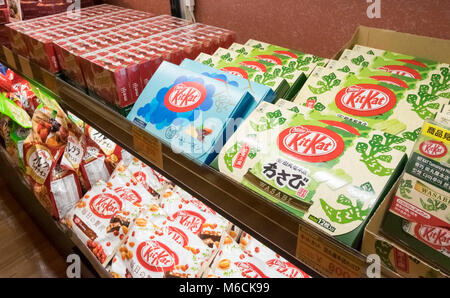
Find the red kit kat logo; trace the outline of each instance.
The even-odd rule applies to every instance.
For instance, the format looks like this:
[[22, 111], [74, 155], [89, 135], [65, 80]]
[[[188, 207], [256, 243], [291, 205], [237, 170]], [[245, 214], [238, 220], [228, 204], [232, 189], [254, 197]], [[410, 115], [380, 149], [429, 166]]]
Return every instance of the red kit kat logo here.
[[266, 73], [267, 71], [267, 69], [265, 65], [261, 63], [253, 61], [242, 61], [244, 62], [240, 62], [239, 64], [252, 69]]
[[283, 64], [280, 58], [277, 57], [272, 55], [259, 55], [254, 57], [257, 58], [273, 64], [281, 65]]
[[122, 209], [122, 203], [119, 198], [111, 194], [107, 193], [103, 193], [93, 197], [89, 205], [92, 212], [99, 217], [106, 219], [111, 218], [114, 214]]
[[396, 65], [386, 65], [378, 68], [380, 70], [388, 72], [394, 74], [402, 76], [404, 76], [420, 80], [421, 79], [421, 75], [415, 70], [411, 68], [406, 66]]
[[180, 229], [176, 227], [171, 226], [167, 226], [166, 229], [168, 236], [171, 238], [183, 247], [187, 246], [189, 242], [188, 240], [188, 236]]
[[141, 243], [137, 246], [136, 252], [137, 258], [140, 264], [145, 268], [150, 271], [156, 272], [160, 272], [171, 271], [178, 264], [179, 260], [178, 256], [168, 247], [164, 244], [158, 241], [149, 240]]
[[426, 156], [432, 158], [440, 158], [446, 155], [447, 153], [447, 148], [442, 142], [429, 140], [429, 141], [422, 142], [419, 147], [420, 152]]
[[202, 104], [206, 97], [207, 93], [206, 88], [202, 84], [195, 82], [184, 82], [178, 84], [174, 86], [169, 90], [165, 96], [164, 102], [166, 107], [171, 111], [181, 113], [190, 111], [196, 108]]
[[392, 109], [396, 103], [396, 95], [389, 89], [382, 86], [371, 84], [356, 84], [345, 88], [338, 92], [335, 98], [335, 103], [339, 109], [346, 113], [357, 116], [374, 116], [382, 114]]
[[234, 264], [240, 269], [241, 269], [243, 275], [248, 278], [268, 278], [260, 269], [253, 264], [249, 262], [235, 262]]
[[287, 51], [283, 51], [279, 50], [280, 51], [274, 51], [274, 53], [285, 56], [291, 58], [297, 59], [298, 57], [297, 55], [291, 52]]
[[126, 200], [135, 205], [137, 205], [141, 203], [142, 199], [140, 195], [134, 190], [129, 188], [123, 187], [117, 187], [119, 188], [115, 188], [115, 190], [119, 195], [122, 200]]
[[435, 249], [440, 250], [444, 249], [448, 251], [450, 248], [450, 230], [445, 228], [438, 227], [419, 224], [417, 224], [414, 231], [417, 238], [431, 247]]
[[183, 210], [176, 212], [172, 217], [173, 219], [188, 229], [195, 234], [201, 232], [202, 226], [205, 222], [206, 221], [204, 217], [196, 212], [188, 210]]
[[309, 125], [304, 125], [302, 126], [291, 127], [282, 131], [279, 135], [277, 140], [279, 149], [283, 152], [300, 160], [311, 162], [325, 162], [336, 158], [341, 155], [344, 150], [344, 143], [342, 139], [339, 135], [332, 131], [322, 127]]
[[246, 71], [238, 67], [223, 67], [225, 68], [221, 68], [221, 70], [232, 74], [233, 75], [246, 79], [248, 79], [248, 75]]

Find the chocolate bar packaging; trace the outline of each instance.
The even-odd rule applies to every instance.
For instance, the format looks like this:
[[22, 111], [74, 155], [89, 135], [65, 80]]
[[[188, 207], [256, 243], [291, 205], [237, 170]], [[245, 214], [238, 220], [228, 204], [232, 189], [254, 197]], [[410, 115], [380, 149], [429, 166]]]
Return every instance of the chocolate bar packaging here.
[[[397, 233], [401, 235], [400, 239], [413, 250], [444, 267], [448, 270], [450, 262], [450, 216], [447, 208], [450, 203], [450, 170], [448, 166], [449, 158], [448, 150], [450, 145], [450, 130], [447, 126], [431, 121], [426, 121], [423, 126], [412, 152], [389, 210], [386, 222], [396, 222], [401, 225], [395, 228], [383, 223], [383, 230], [393, 237], [397, 237]], [[416, 246], [417, 242], [421, 242], [421, 246]]]
[[313, 112], [303, 115], [263, 102], [246, 120], [222, 149], [218, 157], [219, 171], [245, 185], [294, 215], [303, 218], [313, 225], [349, 246], [358, 247], [363, 229], [372, 212], [398, 175], [406, 159], [404, 148], [405, 139], [347, 121], [335, 116], [328, 116]]
[[275, 98], [275, 94], [272, 89], [268, 87], [233, 75], [227, 72], [221, 71], [208, 66], [198, 62], [193, 61], [189, 59], [185, 59], [180, 65], [180, 67], [208, 76], [217, 80], [225, 81], [228, 85], [237, 87], [243, 90], [247, 91], [253, 96], [255, 100], [253, 104], [248, 107], [247, 112], [247, 116], [261, 101], [273, 102]]
[[241, 118], [250, 104], [254, 99], [249, 93], [209, 77], [186, 70], [167, 62], [163, 62], [142, 93], [127, 118], [137, 125], [143, 128], [179, 152], [186, 154], [199, 163], [210, 163], [218, 152], [223, 144], [223, 139], [227, 137], [226, 129], [234, 119]]
[[322, 113], [334, 115], [396, 135], [401, 136], [409, 141], [409, 148], [411, 148], [418, 135], [422, 122], [427, 119], [433, 119], [437, 111], [448, 102], [446, 90], [450, 77], [449, 73], [450, 67], [443, 67], [428, 79], [415, 82], [406, 79], [400, 84], [394, 84], [383, 79], [379, 80], [369, 77], [361, 77], [329, 69], [318, 69], [313, 73], [297, 96], [294, 102], [322, 112]]
[[275, 92], [276, 96], [275, 100], [284, 97], [290, 88], [290, 87], [286, 80], [280, 77], [271, 76], [262, 81], [261, 80], [257, 81], [255, 80], [257, 76], [264, 77], [264, 72], [260, 70], [253, 69], [252, 73], [254, 74], [253, 76], [241, 67], [227, 66], [220, 68], [219, 65], [222, 61], [224, 59], [230, 62], [240, 54], [230, 51], [224, 55], [227, 57], [222, 57], [218, 55], [217, 50], [215, 55], [211, 56], [204, 53], [202, 53], [194, 60], [203, 64], [229, 73], [247, 80], [261, 84], [269, 87]]

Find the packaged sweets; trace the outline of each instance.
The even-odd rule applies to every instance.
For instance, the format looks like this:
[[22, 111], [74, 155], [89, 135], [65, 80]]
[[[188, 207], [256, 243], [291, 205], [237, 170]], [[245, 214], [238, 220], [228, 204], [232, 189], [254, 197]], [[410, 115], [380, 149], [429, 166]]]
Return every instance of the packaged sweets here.
[[450, 130], [447, 126], [431, 121], [426, 121], [417, 140], [400, 181], [396, 194], [393, 199], [388, 213], [382, 227], [385, 232], [389, 235], [405, 243], [408, 247], [448, 270], [450, 266], [450, 215], [448, 208], [450, 201], [450, 170], [448, 166], [449, 158]]
[[268, 87], [233, 75], [227, 72], [221, 71], [213, 68], [201, 63], [188, 59], [184, 59], [180, 66], [180, 67], [194, 71], [218, 80], [225, 81], [229, 85], [237, 87], [243, 90], [247, 91], [253, 96], [255, 100], [253, 104], [249, 105], [247, 109], [246, 115], [248, 115], [261, 101], [272, 102], [275, 100], [275, 94], [272, 89]]
[[242, 250], [240, 246], [230, 238], [227, 239], [225, 241], [211, 265], [210, 270], [206, 271], [203, 277], [214, 278], [286, 278], [286, 276], [271, 268], [262, 261], [257, 258], [251, 256], [243, 250]]
[[[83, 155], [83, 149], [78, 142], [82, 136], [82, 132], [74, 123], [69, 120], [64, 112], [58, 107], [55, 108], [44, 106], [35, 111], [32, 120], [32, 131], [24, 141], [23, 146], [23, 156], [26, 175], [34, 191], [40, 202], [54, 218], [58, 219], [63, 217], [70, 207], [74, 205], [81, 195], [81, 190], [77, 173], [71, 168], [65, 166], [65, 163], [60, 164], [63, 157], [72, 161], [79, 161]], [[68, 148], [67, 146], [68, 141], [73, 141], [73, 147], [70, 143]]]
[[[247, 119], [223, 148], [219, 156], [219, 170], [250, 188], [295, 215], [303, 218], [318, 228], [350, 246], [358, 246], [364, 227], [377, 204], [392, 184], [404, 165], [405, 155], [405, 139], [346, 121], [338, 117], [326, 116], [313, 111], [305, 116], [263, 102]], [[358, 173], [357, 177], [351, 173]]]
[[233, 120], [242, 117], [248, 104], [255, 100], [249, 93], [232, 86], [228, 86], [223, 82], [186, 70], [167, 62], [163, 62], [139, 98], [127, 118], [137, 125], [145, 129], [169, 145], [178, 152], [186, 154], [197, 162], [209, 164], [218, 153], [216, 146], [223, 146], [223, 140], [229, 136], [230, 131], [226, 132], [227, 128], [234, 129], [228, 125], [236, 125]]
[[145, 214], [137, 218], [134, 226], [130, 231], [129, 236], [125, 243], [120, 248], [115, 262], [113, 262], [113, 270], [120, 276], [136, 278], [191, 278], [200, 277], [202, 270], [202, 261], [196, 258], [198, 251], [186, 245], [185, 248], [179, 244], [189, 240], [187, 235], [185, 239], [182, 230], [166, 229], [161, 229], [154, 225]]
[[255, 257], [264, 262], [266, 265], [289, 278], [309, 278], [310, 276], [292, 264], [258, 241], [246, 232], [243, 232], [239, 240], [239, 244], [241, 248], [245, 251], [247, 255]]
[[427, 79], [433, 72], [433, 71], [449, 65], [428, 59], [392, 52], [359, 45], [355, 45], [352, 50], [354, 52], [348, 52], [347, 50], [348, 55], [343, 55], [346, 61], [349, 61], [356, 65], [361, 65], [375, 69], [383, 70], [387, 72], [399, 74], [404, 76], [413, 77], [420, 80]]
[[439, 69], [440, 74], [433, 74], [430, 79], [422, 80], [410, 88], [406, 88], [370, 78], [363, 78], [328, 69], [312, 74], [305, 86], [294, 101], [301, 105], [306, 105], [312, 109], [319, 110], [323, 113], [334, 115], [393, 134], [404, 137], [413, 142], [418, 136], [417, 132], [424, 120], [433, 119], [437, 111], [448, 102], [447, 94], [440, 89], [448, 85], [450, 67]]
[[[213, 56], [202, 53], [194, 60], [197, 62], [199, 62], [210, 67], [216, 68], [231, 74], [256, 83], [270, 87], [276, 94], [276, 99], [285, 96], [288, 91], [290, 87], [286, 80], [280, 77], [276, 76], [272, 76], [264, 75], [264, 72], [255, 68], [252, 72], [256, 72], [254, 76], [251, 75], [245, 70], [241, 67], [226, 66], [219, 69], [219, 64], [222, 60], [233, 61], [234, 58], [230, 58], [226, 55], [230, 55], [230, 57], [237, 57], [239, 53], [228, 51], [228, 53], [223, 57], [217, 54]], [[264, 76], [264, 80], [260, 79]]]
[[0, 135], [3, 139], [9, 156], [10, 156], [15, 164], [23, 166], [23, 142], [31, 131], [32, 124], [30, 116], [22, 109], [7, 99], [7, 98], [0, 94]]
[[[297, 62], [292, 59], [287, 61], [274, 56], [262, 55], [252, 57], [239, 54], [240, 55], [234, 56], [237, 53], [229, 50], [219, 48], [214, 54], [213, 56], [222, 58], [217, 63], [217, 68], [223, 70], [241, 69], [247, 74], [248, 78], [264, 85], [270, 80], [277, 78], [285, 79], [291, 88], [289, 90], [283, 97], [287, 99], [293, 99], [302, 86], [306, 79], [307, 74], [305, 72], [298, 70], [294, 67]], [[233, 58], [227, 59], [227, 58], [229, 54]]]
[[158, 204], [158, 199], [152, 196], [137, 180], [133, 178], [124, 165], [120, 163], [108, 182], [99, 181], [79, 200], [74, 208], [68, 212], [65, 218], [65, 224], [69, 226], [80, 239], [93, 253], [104, 266], [110, 261], [119, 245], [123, 242], [134, 220], [140, 213], [142, 208], [148, 208], [154, 204]]

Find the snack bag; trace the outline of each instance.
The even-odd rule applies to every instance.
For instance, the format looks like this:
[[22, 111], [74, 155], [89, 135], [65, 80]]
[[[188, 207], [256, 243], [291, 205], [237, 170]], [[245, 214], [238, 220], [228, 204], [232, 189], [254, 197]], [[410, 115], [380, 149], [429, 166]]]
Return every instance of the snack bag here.
[[286, 278], [286, 276], [271, 268], [260, 260], [250, 255], [240, 248], [240, 246], [229, 237], [224, 239], [224, 245], [222, 246], [209, 270], [202, 276], [212, 278]]
[[159, 177], [157, 176], [155, 171], [150, 167], [135, 157], [133, 157], [128, 166], [128, 169], [137, 180], [151, 193], [156, 196], [160, 194], [163, 190], [164, 186]]
[[100, 181], [96, 183], [93, 187], [77, 204], [66, 216], [65, 222], [74, 232], [87, 246], [104, 266], [110, 261], [116, 250], [124, 240], [134, 218], [138, 216], [142, 207], [151, 205], [155, 203], [154, 198], [135, 179], [131, 178], [126, 169], [122, 164], [121, 163], [113, 174], [108, 182]]
[[26, 175], [40, 202], [54, 218], [59, 219], [63, 217], [68, 209], [73, 206], [82, 194], [78, 179], [77, 173], [72, 168], [60, 163], [62, 157], [69, 160], [78, 160], [83, 153], [80, 151], [72, 151], [70, 146], [66, 151], [66, 146], [70, 138], [76, 139], [81, 137], [82, 133], [67, 117], [66, 115], [59, 107], [55, 109], [45, 106], [35, 111], [32, 120], [32, 131], [24, 141], [23, 150], [24, 162]]
[[16, 164], [23, 166], [22, 158], [23, 159], [22, 149], [23, 142], [30, 132], [32, 124], [31, 119], [27, 113], [2, 95], [0, 95], [0, 135], [4, 140], [6, 149], [9, 155]]
[[[119, 271], [118, 275], [136, 278], [146, 278], [150, 277], [159, 278], [168, 278], [172, 277], [185, 278], [189, 278], [200, 277], [202, 269], [201, 263], [190, 250], [184, 248], [177, 241], [173, 240], [174, 236], [169, 234], [169, 230], [158, 229], [145, 215], [136, 219], [136, 222], [126, 243], [120, 247], [116, 262], [113, 263], [113, 270]], [[125, 273], [123, 271], [125, 266]]]
[[289, 278], [310, 278], [310, 276], [286, 260], [245, 232], [243, 232], [240, 238], [239, 243], [240, 247], [250, 256], [257, 258], [265, 263], [266, 265]]

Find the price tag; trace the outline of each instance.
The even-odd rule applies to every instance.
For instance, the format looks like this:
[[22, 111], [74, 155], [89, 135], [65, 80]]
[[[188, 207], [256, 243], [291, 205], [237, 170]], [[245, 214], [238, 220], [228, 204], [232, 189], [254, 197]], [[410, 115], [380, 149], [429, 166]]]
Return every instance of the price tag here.
[[9, 49], [7, 47], [3, 46], [3, 50], [6, 60], [6, 61], [11, 68], [16, 69], [17, 69], [17, 67], [13, 52]]
[[366, 268], [367, 266], [363, 258], [358, 258], [332, 242], [322, 237], [316, 233], [310, 228], [300, 224], [299, 229], [296, 256], [324, 276], [331, 278], [360, 278], [366, 276]]
[[149, 161], [155, 164], [160, 168], [163, 169], [162, 148], [160, 141], [151, 135], [147, 132], [136, 126], [132, 126], [132, 131], [134, 148], [138, 153]]
[[34, 79], [33, 73], [31, 67], [29, 60], [19, 55], [18, 56], [19, 60], [19, 64], [20, 64], [23, 75], [24, 75], [29, 78]]

